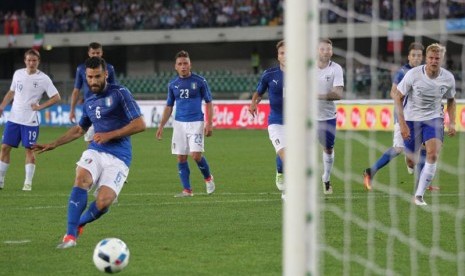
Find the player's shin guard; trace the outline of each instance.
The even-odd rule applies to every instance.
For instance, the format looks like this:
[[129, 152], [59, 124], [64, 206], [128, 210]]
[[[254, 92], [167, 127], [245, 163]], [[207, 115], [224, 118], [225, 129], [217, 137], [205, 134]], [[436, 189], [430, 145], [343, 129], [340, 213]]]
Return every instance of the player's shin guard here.
[[182, 163], [178, 163], [178, 167], [180, 179], [183, 187], [185, 189], [191, 190], [190, 179], [190, 171], [189, 167], [188, 162], [184, 162]]
[[85, 209], [87, 204], [87, 190], [77, 187], [73, 187], [69, 198], [68, 209], [68, 223], [67, 234], [72, 236], [77, 237], [77, 229], [81, 215]]
[[207, 161], [203, 155], [201, 159], [198, 163], [197, 161], [197, 165], [201, 172], [204, 178], [205, 179], [209, 178], [211, 175], [209, 166]]
[[277, 173], [283, 173], [283, 163], [280, 157], [279, 156], [278, 154], [276, 157], [276, 167]]
[[423, 196], [426, 189], [430, 184], [435, 175], [437, 165], [436, 164], [436, 163], [431, 164], [425, 161], [425, 165], [423, 169], [419, 178], [419, 181], [417, 189], [415, 195], [418, 195]]
[[104, 208], [103, 210], [99, 210], [96, 205], [96, 201], [93, 201], [89, 206], [89, 207], [83, 215], [81, 217], [78, 226], [82, 226], [86, 225], [86, 224], [98, 219], [99, 218], [103, 215], [108, 212], [109, 208]]

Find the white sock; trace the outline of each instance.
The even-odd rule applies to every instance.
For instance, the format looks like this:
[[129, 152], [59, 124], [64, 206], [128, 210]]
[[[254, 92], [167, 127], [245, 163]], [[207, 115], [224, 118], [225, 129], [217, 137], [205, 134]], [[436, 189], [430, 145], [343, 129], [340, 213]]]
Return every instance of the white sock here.
[[32, 184], [32, 180], [34, 175], [36, 165], [32, 163], [30, 163], [25, 165], [25, 179], [24, 184]]
[[9, 164], [7, 163], [3, 163], [5, 162], [0, 161], [0, 182], [3, 182], [7, 171], [9, 166]]
[[415, 194], [417, 196], [423, 196], [427, 187], [431, 184], [433, 178], [434, 178], [437, 166], [436, 163], [431, 164], [427, 162], [425, 162], [425, 166], [421, 172], [419, 179], [419, 183]]
[[334, 149], [332, 153], [333, 154], [328, 154], [325, 152], [323, 152], [323, 166], [324, 170], [323, 172], [322, 181], [325, 182], [330, 181], [330, 177], [334, 162]]

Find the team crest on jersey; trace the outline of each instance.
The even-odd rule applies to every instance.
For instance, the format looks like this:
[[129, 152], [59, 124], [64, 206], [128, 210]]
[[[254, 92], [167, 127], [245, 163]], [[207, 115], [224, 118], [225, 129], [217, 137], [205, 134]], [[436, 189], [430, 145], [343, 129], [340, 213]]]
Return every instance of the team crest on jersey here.
[[39, 86], [38, 82], [36, 81], [33, 82], [33, 87], [36, 88]]
[[197, 90], [197, 83], [196, 82], [192, 82], [191, 85], [191, 89], [195, 90], [196, 88]]
[[112, 99], [109, 95], [109, 97], [106, 97], [105, 100], [105, 105], [106, 107], [110, 107], [112, 104]]

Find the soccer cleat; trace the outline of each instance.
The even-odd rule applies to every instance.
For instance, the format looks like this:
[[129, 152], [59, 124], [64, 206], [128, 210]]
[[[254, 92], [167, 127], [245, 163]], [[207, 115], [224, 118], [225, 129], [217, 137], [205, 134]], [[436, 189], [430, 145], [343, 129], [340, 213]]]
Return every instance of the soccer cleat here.
[[0, 181], [0, 190], [4, 188], [4, 181]]
[[372, 182], [371, 170], [370, 168], [366, 168], [363, 173], [364, 181], [364, 186], [367, 191], [371, 191], [372, 189], [371, 181]]
[[284, 191], [284, 178], [283, 173], [278, 173], [277, 171], [276, 176], [276, 185], [278, 189], [278, 190], [283, 191]]
[[26, 184], [26, 182], [23, 186], [22, 190], [25, 191], [31, 191], [32, 189], [32, 184]]
[[417, 194], [414, 198], [414, 203], [418, 206], [425, 206], [428, 204], [424, 201], [423, 196], [419, 195], [418, 196]]
[[427, 187], [427, 190], [432, 191], [436, 191], [440, 190], [440, 187], [438, 186], [433, 186], [431, 185]]
[[77, 246], [76, 245], [76, 238], [72, 235], [65, 235], [63, 238], [62, 243], [60, 243], [57, 247], [57, 249], [65, 249], [73, 247]]
[[414, 168], [409, 168], [411, 167], [407, 166], [407, 170], [408, 174], [412, 175], [414, 172]]
[[212, 176], [211, 174], [208, 180], [206, 178], [205, 182], [206, 186], [206, 191], [208, 195], [212, 194], [215, 190], [215, 186], [213, 174]]
[[332, 194], [333, 192], [332, 187], [330, 181], [326, 181], [328, 182], [323, 182], [324, 195], [325, 194]]
[[184, 190], [180, 193], [175, 195], [174, 197], [178, 198], [185, 197], [192, 197], [193, 195], [193, 194], [192, 190], [186, 189], [182, 189]]
[[83, 234], [84, 230], [84, 226], [83, 225], [79, 225], [81, 226], [78, 226], [77, 232], [77, 236], [79, 237]]

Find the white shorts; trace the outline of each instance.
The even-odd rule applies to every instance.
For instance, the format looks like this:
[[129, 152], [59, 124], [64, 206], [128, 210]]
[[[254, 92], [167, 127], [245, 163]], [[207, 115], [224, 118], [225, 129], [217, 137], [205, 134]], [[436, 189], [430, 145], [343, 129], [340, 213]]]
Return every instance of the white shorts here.
[[88, 130], [85, 134], [84, 137], [84, 141], [89, 142], [93, 140], [93, 135], [94, 137], [95, 131], [93, 125], [91, 125]]
[[269, 139], [270, 139], [274, 147], [276, 152], [286, 147], [286, 142], [284, 132], [284, 125], [276, 124], [272, 124], [268, 126]]
[[399, 123], [395, 123], [394, 125], [393, 142], [393, 147], [405, 148], [404, 147], [404, 141], [401, 134], [400, 127]]
[[180, 122], [175, 120], [173, 123], [172, 150], [172, 154], [181, 155], [188, 155], [192, 152], [204, 152], [204, 121], [188, 122]]
[[90, 172], [93, 182], [91, 189], [94, 188], [97, 192], [100, 186], [106, 186], [112, 189], [116, 194], [118, 196], [128, 176], [129, 170], [128, 166], [121, 160], [110, 154], [97, 151], [95, 150], [89, 149], [84, 151], [80, 159], [76, 164]]

